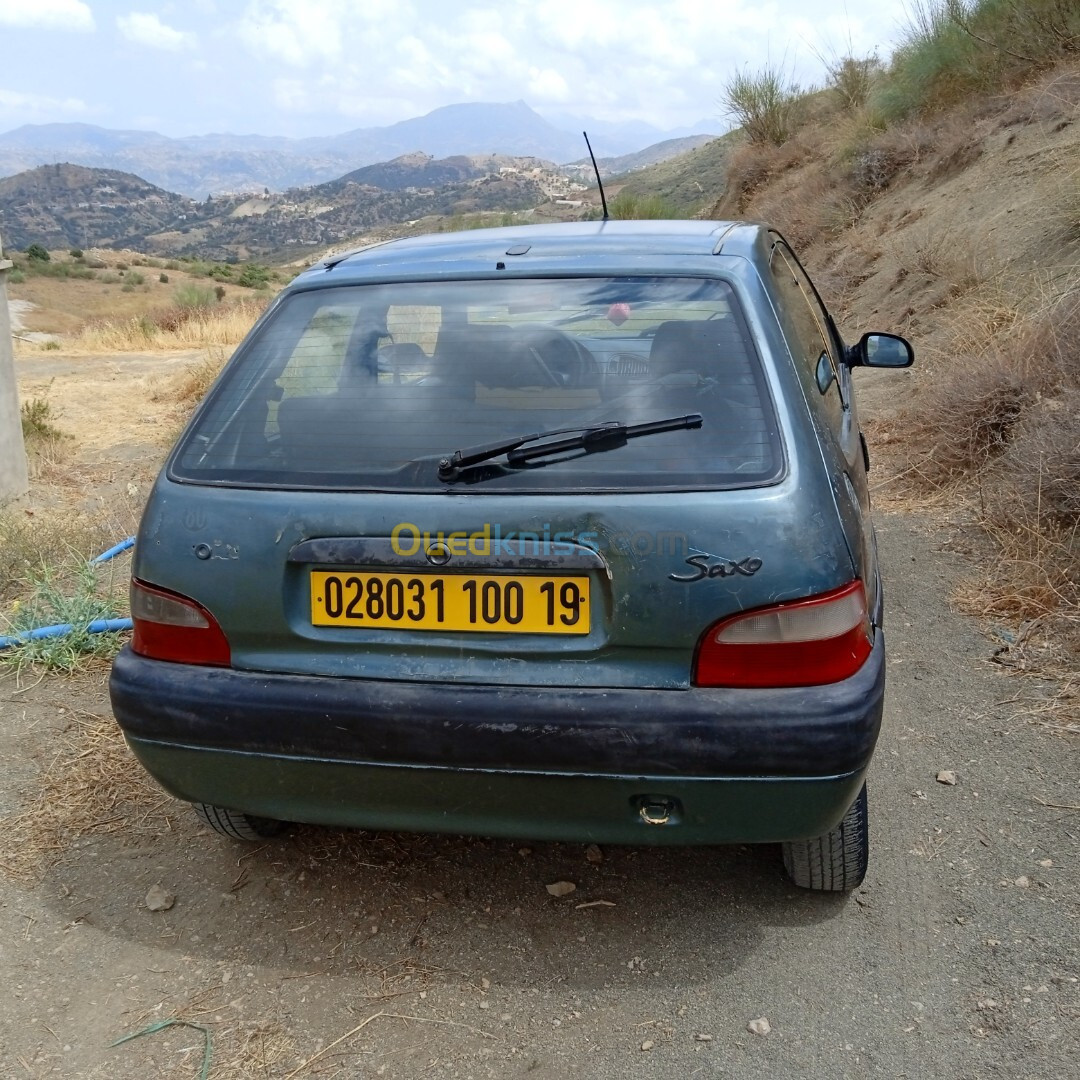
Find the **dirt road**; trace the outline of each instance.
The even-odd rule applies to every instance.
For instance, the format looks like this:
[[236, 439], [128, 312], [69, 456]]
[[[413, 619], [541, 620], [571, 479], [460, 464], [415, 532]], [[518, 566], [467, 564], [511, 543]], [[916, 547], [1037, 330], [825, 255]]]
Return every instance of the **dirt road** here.
[[[110, 1049], [112, 1040], [174, 1016], [204, 1026], [213, 1036], [210, 1077], [769, 1077], [1064, 1077], [1080, 1075], [1079, 820], [1075, 746], [1017, 714], [1018, 685], [990, 661], [996, 644], [977, 623], [952, 613], [946, 597], [971, 564], [954, 533], [916, 515], [878, 513], [885, 576], [890, 673], [884, 730], [871, 774], [872, 864], [865, 886], [850, 899], [805, 894], [786, 884], [774, 849], [609, 849], [594, 863], [583, 846], [400, 835], [341, 834], [307, 828], [257, 848], [233, 845], [202, 830], [186, 807], [144, 792], [119, 817], [61, 843], [36, 881], [0, 871], [0, 1077], [197, 1078], [204, 1053], [204, 1030], [176, 1025]], [[83, 677], [0, 684], [0, 811], [12, 815], [32, 800], [38, 776], [109, 712], [102, 670]], [[25, 820], [0, 838], [0, 865], [24, 865], [10, 838], [25, 836]], [[176, 901], [167, 911], [148, 910], [147, 892], [159, 883]], [[555, 900], [544, 887], [560, 879], [576, 883], [576, 892]], [[769, 1034], [750, 1033], [747, 1022], [767, 1017]], [[941, 769], [955, 773], [954, 786], [935, 780]], [[134, 466], [129, 450], [111, 459]]]

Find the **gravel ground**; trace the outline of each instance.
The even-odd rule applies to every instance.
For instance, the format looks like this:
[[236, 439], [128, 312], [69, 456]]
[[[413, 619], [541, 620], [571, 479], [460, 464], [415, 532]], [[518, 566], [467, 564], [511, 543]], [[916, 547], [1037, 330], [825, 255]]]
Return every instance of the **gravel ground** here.
[[25, 317], [29, 315], [34, 308], [34, 304], [29, 301], [9, 299], [8, 304], [12, 333], [23, 341], [41, 344], [49, 341], [58, 340], [58, 335], [47, 333], [26, 331], [24, 321]]
[[[850, 898], [806, 894], [785, 883], [776, 850], [607, 848], [598, 854], [578, 845], [338, 832], [304, 828], [259, 847], [232, 844], [200, 827], [190, 809], [139, 783], [109, 718], [104, 667], [80, 677], [0, 681], [0, 981], [0, 1079], [195, 1080], [211, 1035], [211, 1080], [374, 1077], [793, 1078], [821, 1077], [1080, 1078], [1079, 810], [1075, 743], [1034, 724], [1017, 698], [1047, 690], [990, 662], [1002, 641], [949, 608], [948, 595], [980, 557], [963, 534], [923, 516], [877, 512], [886, 585], [889, 682], [884, 728], [870, 776], [872, 862], [865, 886]], [[23, 396], [48, 393], [70, 438], [67, 462], [37, 494], [38, 506], [84, 508], [142, 497], [175, 416], [169, 389], [195, 355], [73, 357], [44, 353], [16, 361]], [[49, 831], [114, 781], [132, 798], [83, 821], [87, 833]], [[897, 400], [897, 386], [866, 372], [860, 386], [865, 412], [885, 411]], [[47, 813], [33, 804], [47, 777], [68, 777]], [[202, 1027], [172, 1026], [111, 1048], [111, 1041], [172, 1018]], [[37, 874], [22, 873], [42, 846], [53, 849]], [[545, 885], [574, 882], [574, 892], [553, 898]], [[767, 1035], [747, 1030], [764, 1017]]]
[[[205, 1032], [177, 1025], [109, 1049], [112, 1040], [171, 1017], [203, 1025], [213, 1036], [210, 1077], [875, 1077], [1060, 1077], [1080, 1075], [1076, 746], [1016, 715], [1018, 683], [989, 661], [995, 646], [975, 622], [952, 613], [946, 596], [970, 560], [931, 521], [908, 514], [878, 514], [887, 589], [890, 680], [884, 729], [871, 774], [872, 864], [865, 886], [850, 898], [804, 894], [785, 883], [776, 850], [607, 848], [599, 861], [582, 846], [399, 835], [344, 834], [306, 828], [257, 848], [231, 844], [203, 830], [181, 804], [149, 805], [65, 845], [40, 880], [29, 883], [0, 874], [0, 978], [9, 989], [0, 1006], [0, 1076], [87, 1078], [198, 1077]], [[0, 681], [0, 774], [7, 802], [32, 796], [36, 771], [47, 768], [83, 717], [109, 714], [102, 672], [77, 679], [47, 678], [32, 686]], [[156, 884], [176, 900], [169, 910], [149, 911], [146, 896]], [[563, 899], [550, 896], [545, 886], [564, 879], [578, 887]], [[0, 840], [0, 863], [18, 856]], [[935, 779], [942, 769], [956, 774], [952, 786]], [[747, 1030], [765, 1017], [767, 1035]]]

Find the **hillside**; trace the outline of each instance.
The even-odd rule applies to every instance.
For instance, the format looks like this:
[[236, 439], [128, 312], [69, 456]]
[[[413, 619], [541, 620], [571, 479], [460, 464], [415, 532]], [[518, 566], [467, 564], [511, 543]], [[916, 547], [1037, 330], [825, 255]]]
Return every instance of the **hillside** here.
[[199, 217], [199, 207], [193, 200], [159, 188], [134, 175], [109, 169], [93, 169], [71, 164], [45, 165], [16, 176], [0, 179], [0, 231], [7, 246], [21, 249], [35, 242], [48, 248], [78, 246], [133, 247], [146, 235]]
[[282, 194], [243, 195], [195, 201], [170, 193], [129, 174], [70, 165], [45, 166], [0, 181], [0, 230], [8, 247], [20, 249], [36, 242], [47, 248], [88, 247], [130, 248], [159, 256], [191, 255], [214, 260], [289, 258], [351, 240], [364, 233], [424, 217], [529, 210], [571, 190], [575, 183], [555, 166], [537, 159], [496, 155], [435, 159], [423, 154], [410, 154], [389, 162], [368, 166], [320, 186], [291, 189]]
[[[203, 200], [209, 194], [286, 189], [326, 182], [358, 168], [420, 151], [435, 158], [498, 154], [563, 162], [582, 157], [581, 118], [567, 131], [541, 117], [523, 101], [508, 103], [469, 103], [450, 105], [388, 126], [356, 129], [335, 135], [298, 138], [218, 134], [173, 138], [149, 131], [119, 131], [86, 124], [27, 125], [0, 135], [0, 177], [61, 161], [134, 173], [158, 186]], [[598, 154], [615, 155], [635, 153], [667, 138], [669, 133], [645, 124], [599, 124], [594, 146]]]
[[143, 237], [141, 247], [154, 254], [190, 254], [212, 259], [253, 258], [276, 261], [309, 256], [313, 250], [346, 244], [365, 234], [432, 216], [449, 217], [486, 212], [530, 211], [572, 184], [558, 168], [531, 158], [502, 157], [434, 159], [414, 154], [377, 166], [369, 167], [317, 187], [293, 189], [279, 195], [216, 201], [217, 210], [198, 221]]
[[[998, 662], [1021, 671], [1073, 673], [1080, 658], [1080, 164], [1080, 9], [1073, 4], [998, 4], [977, 0], [960, 14], [941, 7], [937, 20], [913, 27], [906, 45], [886, 68], [849, 59], [836, 71], [827, 109], [819, 94], [806, 110], [794, 99], [782, 125], [710, 144], [694, 153], [711, 164], [698, 172], [705, 217], [768, 220], [796, 245], [849, 342], [870, 330], [907, 335], [916, 347], [916, 368], [902, 376], [858, 372], [878, 500], [948, 508], [965, 547], [980, 551], [980, 569], [954, 597], [961, 609], [993, 618], [1004, 636]], [[669, 197], [685, 189], [687, 159], [666, 164], [652, 181]], [[1075, 690], [1065, 686], [1062, 709], [1075, 708]], [[626, 186], [650, 179], [637, 173]]]
[[[640, 170], [657, 163], [680, 158], [692, 151], [718, 138], [710, 134], [696, 134], [662, 141], [647, 147], [643, 150], [618, 156], [597, 157], [597, 165], [602, 177], [613, 176]], [[592, 177], [592, 164], [587, 156], [572, 163], [572, 167], [578, 168], [585, 174]]]
[[512, 175], [537, 169], [553, 174], [557, 171], [551, 163], [535, 158], [514, 157], [506, 155], [458, 155], [441, 159], [417, 152], [355, 170], [333, 181], [316, 186], [311, 193], [316, 197], [338, 195], [350, 185], [380, 189], [386, 191], [401, 191], [411, 187], [432, 189], [479, 179], [495, 174]]
[[688, 216], [698, 215], [712, 206], [718, 195], [725, 188], [727, 172], [733, 151], [743, 140], [742, 132], [731, 132], [670, 159], [660, 160], [614, 177], [609, 185], [613, 191], [624, 192], [637, 196], [659, 196], [676, 213]]

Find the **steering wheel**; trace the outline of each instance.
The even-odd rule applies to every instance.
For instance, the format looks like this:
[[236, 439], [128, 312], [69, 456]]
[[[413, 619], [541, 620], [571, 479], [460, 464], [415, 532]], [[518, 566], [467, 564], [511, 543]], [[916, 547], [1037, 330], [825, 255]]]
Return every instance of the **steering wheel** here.
[[565, 388], [582, 386], [586, 381], [589, 366], [578, 343], [561, 331], [546, 327], [541, 327], [529, 332], [521, 342], [527, 356], [543, 377], [546, 385]]

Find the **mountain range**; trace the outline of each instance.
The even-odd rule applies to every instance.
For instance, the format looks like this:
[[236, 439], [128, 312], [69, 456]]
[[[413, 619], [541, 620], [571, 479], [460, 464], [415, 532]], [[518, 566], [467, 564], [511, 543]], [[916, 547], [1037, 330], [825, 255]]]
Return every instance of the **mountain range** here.
[[327, 183], [274, 193], [228, 195], [196, 200], [160, 188], [131, 173], [67, 164], [44, 165], [0, 180], [0, 230], [7, 248], [17, 251], [35, 243], [50, 249], [112, 247], [170, 256], [189, 254], [216, 260], [295, 257], [432, 215], [444, 217], [494, 211], [506, 214], [548, 205], [585, 186], [554, 165], [535, 158], [499, 155], [457, 156], [441, 159], [414, 152], [389, 162], [366, 166]]
[[597, 157], [630, 155], [661, 141], [695, 135], [702, 139], [719, 125], [705, 121], [695, 129], [664, 131], [639, 121], [608, 123], [567, 115], [548, 121], [522, 101], [507, 103], [468, 103], [445, 106], [427, 114], [383, 127], [359, 128], [336, 135], [295, 138], [280, 136], [213, 134], [175, 138], [150, 131], [108, 129], [87, 124], [26, 125], [0, 135], [0, 178], [59, 161], [132, 173], [161, 188], [201, 200], [212, 194], [268, 189], [272, 191], [324, 183], [356, 169], [419, 151], [434, 158], [497, 154], [565, 162], [581, 159], [584, 145], [580, 132], [588, 129]]

